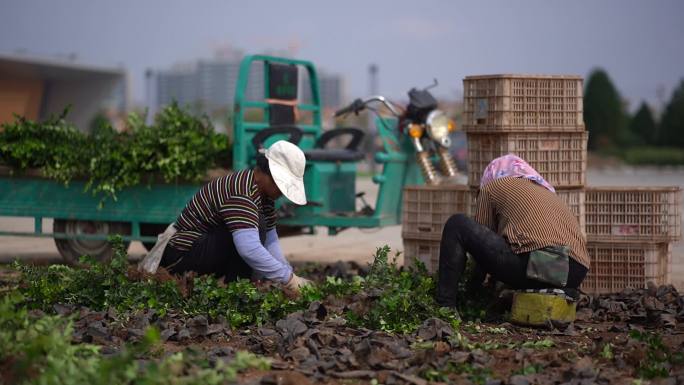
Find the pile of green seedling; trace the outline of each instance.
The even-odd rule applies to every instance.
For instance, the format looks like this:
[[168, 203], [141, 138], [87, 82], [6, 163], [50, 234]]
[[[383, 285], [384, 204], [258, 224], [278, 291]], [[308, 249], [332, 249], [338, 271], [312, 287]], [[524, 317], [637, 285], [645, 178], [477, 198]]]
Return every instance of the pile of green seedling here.
[[219, 361], [212, 366], [201, 354], [190, 350], [161, 357], [159, 332], [149, 328], [144, 338], [137, 344], [124, 347], [119, 353], [106, 357], [100, 353], [101, 347], [90, 344], [71, 344], [73, 328], [71, 319], [59, 316], [32, 316], [24, 306], [25, 300], [18, 292], [0, 298], [0, 352], [0, 383], [73, 385], [80, 384], [138, 384], [142, 385], [165, 384], [181, 384], [194, 385], [221, 384], [235, 380], [238, 372], [251, 368], [265, 370], [269, 368], [269, 361], [248, 352], [238, 352], [230, 363]]
[[410, 333], [416, 330], [425, 319], [436, 317], [457, 324], [457, 317], [453, 312], [438, 306], [434, 299], [435, 282], [423, 269], [403, 271], [388, 260], [389, 247], [378, 248], [369, 275], [350, 280], [328, 277], [325, 281], [304, 289], [301, 296], [295, 299], [287, 297], [281, 289], [271, 286], [260, 288], [247, 280], [227, 283], [210, 276], [192, 277], [192, 283], [183, 290], [176, 279], [160, 280], [150, 276], [142, 279], [133, 276], [122, 241], [118, 238], [112, 240], [115, 251], [113, 260], [105, 263], [84, 259], [87, 268], [76, 268], [60, 265], [39, 267], [16, 264], [16, 268], [22, 273], [18, 291], [25, 297], [27, 306], [50, 312], [55, 304], [71, 304], [97, 310], [117, 309], [119, 314], [144, 309], [154, 309], [161, 317], [171, 311], [187, 315], [203, 314], [215, 319], [222, 317], [234, 328], [272, 323], [295, 311], [307, 309], [312, 301], [324, 301], [334, 296], [351, 304], [362, 297], [368, 302], [368, 311], [361, 315], [352, 311], [338, 315], [345, 317], [354, 325], [391, 332]]
[[105, 120], [100, 120], [90, 134], [84, 134], [66, 120], [67, 110], [61, 115], [53, 117], [43, 122], [36, 122], [20, 117], [12, 123], [4, 124], [0, 129], [0, 163], [19, 171], [38, 168], [44, 176], [66, 184], [75, 179], [87, 180], [86, 190], [104, 197], [116, 199], [116, 194], [125, 188], [144, 183], [151, 183], [160, 177], [165, 182], [196, 182], [204, 177], [209, 169], [230, 166], [230, 144], [226, 135], [216, 133], [208, 119], [194, 116], [173, 103], [160, 112], [152, 125], [146, 125], [142, 116], [135, 114], [129, 116], [126, 123], [126, 131], [118, 132]]
[[296, 301], [290, 300], [279, 290], [260, 290], [246, 279], [226, 284], [211, 276], [194, 277], [190, 286], [185, 293], [177, 280], [134, 276], [133, 268], [128, 264], [126, 251], [119, 238], [112, 241], [115, 252], [112, 260], [106, 263], [100, 263], [88, 258], [82, 258], [85, 268], [74, 268], [62, 265], [54, 265], [47, 267], [40, 267], [17, 265], [22, 274], [19, 289], [25, 297], [29, 307], [50, 311], [54, 304], [71, 304], [97, 310], [116, 309], [119, 314], [144, 309], [152, 309], [162, 317], [170, 311], [188, 314], [205, 314], [215, 319], [222, 315], [234, 328], [252, 324], [261, 324], [269, 320], [278, 319], [303, 306]]
[[440, 307], [436, 302], [435, 297], [436, 283], [434, 278], [428, 274], [423, 264], [419, 264], [414, 268], [403, 270], [396, 265], [397, 254], [390, 260], [390, 248], [386, 246], [377, 249], [374, 261], [361, 287], [367, 297], [362, 299], [366, 303], [365, 310], [359, 314], [351, 311], [347, 313], [347, 317], [353, 324], [376, 330], [382, 330], [390, 332], [410, 333], [415, 330], [427, 319], [432, 317], [441, 318], [456, 327], [461, 323], [457, 314], [452, 310]]

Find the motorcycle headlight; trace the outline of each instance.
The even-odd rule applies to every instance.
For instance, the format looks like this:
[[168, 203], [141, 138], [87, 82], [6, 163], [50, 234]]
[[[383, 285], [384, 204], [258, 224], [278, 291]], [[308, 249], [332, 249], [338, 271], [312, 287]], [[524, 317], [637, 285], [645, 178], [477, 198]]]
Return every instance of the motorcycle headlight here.
[[429, 113], [426, 120], [427, 130], [428, 134], [432, 140], [445, 147], [449, 147], [451, 143], [449, 135], [449, 125], [450, 121], [443, 111], [435, 109]]

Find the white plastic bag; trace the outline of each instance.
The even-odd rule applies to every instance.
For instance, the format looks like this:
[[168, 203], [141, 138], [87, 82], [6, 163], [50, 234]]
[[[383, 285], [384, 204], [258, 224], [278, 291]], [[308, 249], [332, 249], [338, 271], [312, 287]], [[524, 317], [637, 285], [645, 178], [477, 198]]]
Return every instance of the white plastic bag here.
[[165, 249], [172, 236], [177, 232], [172, 222], [163, 233], [158, 235], [158, 239], [154, 246], [138, 265], [138, 270], [153, 274], [155, 273], [159, 265]]

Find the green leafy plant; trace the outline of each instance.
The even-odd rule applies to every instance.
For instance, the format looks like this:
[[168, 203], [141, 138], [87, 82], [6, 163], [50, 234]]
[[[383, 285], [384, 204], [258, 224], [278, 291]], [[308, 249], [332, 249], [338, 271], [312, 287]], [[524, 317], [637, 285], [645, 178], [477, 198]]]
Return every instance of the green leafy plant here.
[[[158, 359], [150, 359], [160, 341], [159, 334], [155, 329], [149, 329], [140, 343], [124, 347], [119, 354], [108, 357], [100, 355], [100, 347], [89, 344], [71, 344], [72, 322], [68, 318], [57, 316], [31, 316], [23, 305], [25, 299], [16, 292], [0, 298], [0, 342], [4, 348], [0, 352], [0, 383], [81, 384], [219, 384], [235, 380], [238, 372], [249, 368], [268, 369], [270, 361], [246, 352], [238, 352], [232, 362], [224, 363], [220, 361], [213, 367], [203, 358], [191, 352], [180, 352]], [[141, 366], [140, 358], [146, 358]]]
[[555, 344], [553, 340], [546, 338], [546, 339], [535, 341], [528, 341], [521, 344], [522, 349], [523, 348], [542, 349], [547, 349], [555, 346]]
[[393, 260], [389, 260], [390, 247], [384, 246], [376, 250], [374, 261], [366, 278], [361, 284], [362, 291], [367, 294], [364, 298], [360, 298], [360, 311], [347, 313], [348, 318], [355, 324], [370, 328], [391, 332], [410, 333], [417, 329], [425, 319], [433, 317], [441, 318], [457, 326], [461, 323], [456, 312], [445, 308], [440, 308], [435, 299], [435, 281], [427, 272], [424, 266], [420, 264], [415, 268], [407, 270], [399, 269], [396, 265], [396, 255]]
[[684, 353], [680, 352], [672, 352], [668, 346], [664, 344], [660, 335], [656, 333], [646, 332], [641, 332], [637, 330], [631, 330], [629, 334], [631, 338], [644, 343], [646, 347], [646, 358], [640, 362], [636, 370], [636, 374], [641, 377], [649, 379], [660, 377], [665, 377], [669, 376], [670, 368], [671, 364], [680, 364], [684, 363]]
[[604, 358], [610, 360], [614, 358], [613, 347], [614, 346], [610, 343], [606, 343], [603, 348], [600, 355]]
[[542, 373], [544, 369], [543, 365], [539, 364], [533, 364], [531, 365], [527, 365], [520, 369], [513, 372], [512, 374], [524, 375], [524, 376]]
[[0, 162], [18, 170], [37, 168], [47, 177], [65, 183], [77, 178], [87, 180], [86, 189], [105, 198], [116, 199], [117, 193], [124, 189], [144, 182], [149, 183], [160, 179], [167, 183], [182, 181], [196, 182], [203, 178], [209, 169], [219, 167], [230, 167], [230, 144], [226, 135], [216, 133], [206, 117], [196, 117], [174, 103], [162, 110], [155, 118], [154, 124], [147, 126], [142, 116], [132, 113], [127, 119], [127, 130], [118, 133], [106, 120], [99, 120], [89, 135], [84, 134], [65, 120], [68, 110], [59, 116], [51, 118], [44, 122], [35, 122], [19, 117], [13, 123], [5, 124], [0, 131]]
[[673, 147], [664, 147], [645, 146], [641, 147], [625, 148], [615, 152], [628, 164], [637, 165], [654, 165], [658, 166], [669, 165], [680, 165], [684, 164], [684, 152], [681, 148]]
[[215, 318], [222, 316], [234, 327], [274, 322], [292, 312], [307, 309], [310, 303], [332, 297], [342, 298], [360, 306], [360, 311], [349, 311], [345, 315], [352, 324], [390, 332], [409, 333], [415, 331], [426, 318], [437, 317], [458, 326], [459, 320], [453, 311], [439, 307], [434, 299], [435, 282], [422, 268], [415, 271], [403, 271], [387, 259], [389, 247], [379, 248], [370, 274], [365, 278], [358, 277], [350, 280], [328, 277], [325, 282], [305, 288], [298, 299], [287, 298], [282, 290], [268, 286], [262, 289], [247, 280], [226, 283], [211, 276], [193, 277], [184, 288], [180, 280], [169, 276], [163, 280], [153, 276], [142, 276], [134, 270], [130, 270], [124, 245], [119, 236], [111, 239], [115, 252], [111, 262], [100, 263], [88, 258], [81, 259], [86, 268], [79, 269], [58, 265], [40, 267], [16, 264], [16, 268], [21, 272], [20, 292], [24, 295], [27, 306], [51, 311], [54, 304], [74, 304], [96, 310], [117, 309], [120, 313], [145, 309], [153, 309], [162, 316], [172, 309], [187, 314], [203, 314]]
[[151, 276], [140, 278], [130, 276], [125, 248], [120, 237], [113, 237], [112, 242], [115, 252], [111, 262], [101, 263], [83, 257], [81, 261], [87, 268], [79, 269], [58, 265], [43, 267], [16, 265], [22, 274], [21, 292], [25, 295], [28, 305], [49, 311], [52, 305], [58, 303], [86, 306], [92, 309], [103, 310], [112, 307], [122, 312], [143, 309], [153, 309], [162, 316], [172, 308], [190, 314], [205, 314], [212, 317], [225, 316], [233, 327], [237, 327], [250, 324], [260, 324], [272, 319], [277, 319], [305, 305], [289, 299], [279, 290], [258, 290], [249, 280], [242, 280], [225, 284], [211, 276], [193, 277], [191, 292], [184, 294], [175, 279], [159, 280]]
[[75, 127], [67, 122], [65, 118], [69, 111], [68, 107], [61, 115], [52, 116], [42, 123], [35, 122], [18, 116], [14, 122], [2, 125], [0, 132], [0, 162], [16, 169], [40, 168], [46, 176], [67, 184], [73, 177], [82, 173], [84, 169], [84, 151], [88, 148], [86, 144], [87, 138]]
[[457, 287], [458, 297], [458, 310], [460, 314], [464, 319], [479, 322], [491, 315], [491, 306], [498, 302], [497, 294], [493, 282], [487, 285], [483, 285], [485, 274], [477, 269], [473, 258], [469, 257], [464, 271]]

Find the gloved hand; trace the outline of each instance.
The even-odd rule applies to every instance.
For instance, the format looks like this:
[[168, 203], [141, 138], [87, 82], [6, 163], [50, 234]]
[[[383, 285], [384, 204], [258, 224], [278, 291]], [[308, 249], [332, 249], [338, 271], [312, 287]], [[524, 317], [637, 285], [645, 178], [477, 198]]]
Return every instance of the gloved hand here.
[[311, 283], [313, 282], [305, 278], [300, 277], [293, 273], [290, 279], [285, 285], [285, 288], [290, 291], [298, 295], [300, 293], [300, 289], [305, 286], [313, 284]]

